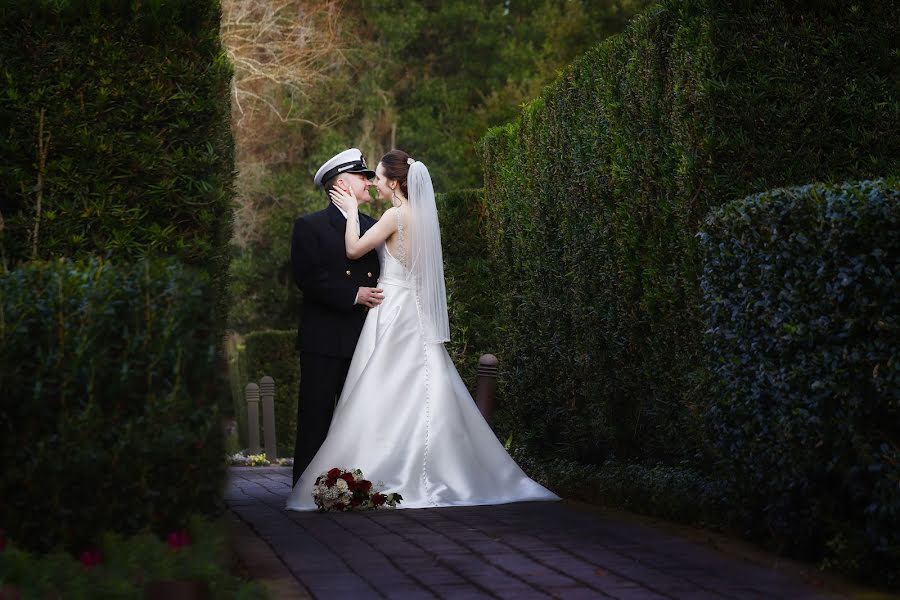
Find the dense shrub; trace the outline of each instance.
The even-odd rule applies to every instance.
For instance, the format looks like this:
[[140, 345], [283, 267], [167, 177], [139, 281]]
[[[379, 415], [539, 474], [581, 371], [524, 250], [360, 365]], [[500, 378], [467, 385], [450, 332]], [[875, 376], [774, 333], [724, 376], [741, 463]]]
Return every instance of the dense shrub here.
[[744, 509], [747, 522], [756, 532], [774, 534], [784, 548], [827, 559], [830, 564], [900, 585], [900, 353], [897, 346], [900, 330], [900, 179], [889, 179], [834, 186], [815, 185], [771, 191], [729, 203], [712, 214], [701, 237], [705, 259], [702, 280], [709, 352], [719, 389], [707, 418], [735, 504]]
[[228, 453], [234, 453], [241, 449], [247, 448], [246, 413], [246, 405], [244, 401], [245, 387], [249, 380], [246, 374], [245, 346], [241, 337], [232, 333], [226, 339], [225, 343], [228, 365], [228, 376], [231, 393], [232, 403], [231, 411], [235, 418], [236, 430], [229, 442], [229, 436], [226, 436], [226, 445], [235, 442], [234, 437], [236, 437], [239, 448], [230, 448]]
[[496, 286], [494, 267], [484, 231], [483, 190], [464, 190], [441, 194], [437, 196], [451, 329], [451, 340], [447, 347], [464, 381], [474, 391], [478, 361], [483, 353], [500, 353], [498, 333]]
[[[298, 356], [296, 348], [297, 330], [281, 331], [270, 330], [250, 333], [246, 336], [241, 358], [241, 369], [246, 379], [239, 387], [241, 393], [236, 399], [236, 410], [241, 438], [246, 444], [247, 436], [247, 415], [243, 392], [244, 386], [251, 382], [258, 383], [265, 376], [271, 376], [275, 382], [275, 407], [277, 451], [279, 457], [293, 457], [297, 426], [297, 409], [300, 375]], [[260, 407], [260, 444], [264, 442], [262, 423], [262, 411]]]
[[520, 448], [513, 448], [512, 454], [516, 461], [530, 476], [561, 496], [601, 505], [622, 508], [668, 519], [717, 526], [722, 526], [721, 512], [726, 509], [722, 504], [723, 492], [721, 483], [701, 473], [689, 465], [670, 466], [664, 465], [645, 466], [610, 460], [600, 465], [590, 465], [566, 459], [539, 457]]
[[[121, 2], [106, 0], [9, 0], [0, 7], [0, 58], [3, 80], [0, 97], [0, 207], [6, 229], [0, 232], [2, 259], [10, 268], [32, 258], [112, 256], [119, 262], [148, 254], [169, 255], [206, 271], [212, 277], [221, 314], [225, 315], [233, 171], [229, 86], [232, 70], [219, 41], [219, 6], [216, 0], [157, 2]], [[45, 136], [46, 159], [41, 167], [39, 133]]]
[[[326, 206], [324, 194], [313, 187], [311, 175], [305, 170], [298, 170], [261, 178], [252, 189], [242, 189], [244, 195], [264, 195], [267, 201], [266, 210], [259, 226], [259, 235], [247, 240], [241, 246], [234, 244], [229, 277], [232, 302], [229, 312], [229, 329], [243, 334], [266, 329], [288, 329], [297, 327], [302, 304], [302, 294], [293, 280], [290, 261], [290, 251], [293, 222], [301, 215], [318, 211]], [[370, 207], [366, 206], [362, 211], [371, 215]], [[251, 188], [247, 183], [243, 188]]]
[[36, 262], [0, 276], [0, 451], [4, 458], [4, 472], [0, 484], [0, 527], [24, 549], [43, 551], [60, 544], [74, 551], [91, 544], [102, 530], [131, 534], [147, 527], [160, 532], [183, 526], [190, 513], [213, 513], [219, 506], [224, 469], [217, 403], [223, 392], [216, 350], [217, 315], [210, 308], [213, 292], [205, 273], [188, 270], [175, 261], [143, 262], [121, 268], [102, 261], [75, 263], [62, 261]]
[[[150, 582], [175, 581], [206, 582], [213, 598], [223, 600], [268, 598], [266, 592], [259, 584], [243, 582], [228, 572], [224, 531], [204, 519], [193, 518], [188, 530], [170, 531], [165, 542], [156, 536], [146, 533], [127, 538], [113, 533], [104, 534], [96, 547], [90, 550], [92, 557], [83, 556], [84, 563], [64, 552], [55, 552], [44, 555], [34, 555], [16, 548], [15, 541], [3, 549], [0, 564], [0, 598], [64, 598], [74, 600], [101, 598], [108, 599], [130, 599], [144, 597], [145, 587]], [[92, 565], [90, 558], [98, 562]]]
[[649, 464], [697, 460], [703, 452], [701, 417], [710, 395], [704, 357], [696, 233], [709, 209], [762, 189], [819, 180], [861, 179], [900, 171], [900, 113], [893, 42], [900, 5], [882, 0], [859, 6], [834, 2], [723, 2], [715, 0], [667, 0], [633, 21], [624, 33], [596, 47], [569, 68], [509, 126], [491, 130], [483, 142], [486, 210], [501, 302], [505, 398], [519, 441], [539, 450], [601, 465], [609, 457]]

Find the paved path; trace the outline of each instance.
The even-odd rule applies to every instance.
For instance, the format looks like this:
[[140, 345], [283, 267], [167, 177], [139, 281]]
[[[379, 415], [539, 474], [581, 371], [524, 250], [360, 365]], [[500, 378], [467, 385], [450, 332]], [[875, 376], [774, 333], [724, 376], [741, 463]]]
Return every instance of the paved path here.
[[840, 597], [804, 582], [793, 573], [751, 563], [653, 527], [571, 503], [520, 503], [501, 506], [398, 510], [360, 513], [298, 513], [282, 509], [291, 484], [289, 468], [232, 468], [225, 499], [229, 509], [254, 530], [269, 546], [312, 598], [456, 598], [465, 599], [490, 598], [512, 599], [663, 598], [776, 598], [803, 599]]

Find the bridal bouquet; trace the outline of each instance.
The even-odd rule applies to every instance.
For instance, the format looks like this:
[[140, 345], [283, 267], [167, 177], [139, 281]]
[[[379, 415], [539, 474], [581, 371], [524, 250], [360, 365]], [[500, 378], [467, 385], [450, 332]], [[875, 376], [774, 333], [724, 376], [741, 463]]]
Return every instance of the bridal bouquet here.
[[367, 510], [387, 507], [393, 508], [401, 502], [402, 496], [397, 493], [382, 493], [374, 490], [372, 482], [364, 479], [362, 471], [358, 469], [350, 470], [333, 468], [316, 478], [312, 494], [316, 505], [321, 512], [332, 511]]

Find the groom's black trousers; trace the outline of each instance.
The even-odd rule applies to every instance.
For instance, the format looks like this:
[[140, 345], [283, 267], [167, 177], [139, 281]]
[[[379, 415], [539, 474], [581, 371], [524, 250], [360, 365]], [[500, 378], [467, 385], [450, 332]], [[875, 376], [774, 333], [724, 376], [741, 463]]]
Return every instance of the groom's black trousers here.
[[306, 352], [301, 352], [301, 376], [299, 389], [297, 430], [293, 468], [293, 485], [298, 480], [317, 452], [325, 439], [330, 425], [335, 405], [340, 396], [352, 358], [335, 357]]

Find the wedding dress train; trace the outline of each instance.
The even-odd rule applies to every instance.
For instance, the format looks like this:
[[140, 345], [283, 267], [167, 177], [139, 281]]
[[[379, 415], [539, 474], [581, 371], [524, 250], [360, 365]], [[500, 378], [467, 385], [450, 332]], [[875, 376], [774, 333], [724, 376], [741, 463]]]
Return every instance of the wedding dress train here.
[[501, 504], [520, 501], [559, 500], [557, 496], [528, 477], [510, 457], [480, 413], [442, 343], [427, 343], [413, 279], [406, 267], [382, 246], [378, 252], [382, 264], [379, 285], [384, 291], [384, 303], [369, 311], [354, 354], [343, 390], [335, 409], [327, 438], [290, 493], [286, 508], [299, 511], [316, 510], [312, 495], [315, 478], [331, 468], [361, 469], [366, 479], [383, 484], [382, 491], [400, 493], [404, 499], [398, 508], [415, 508]]

